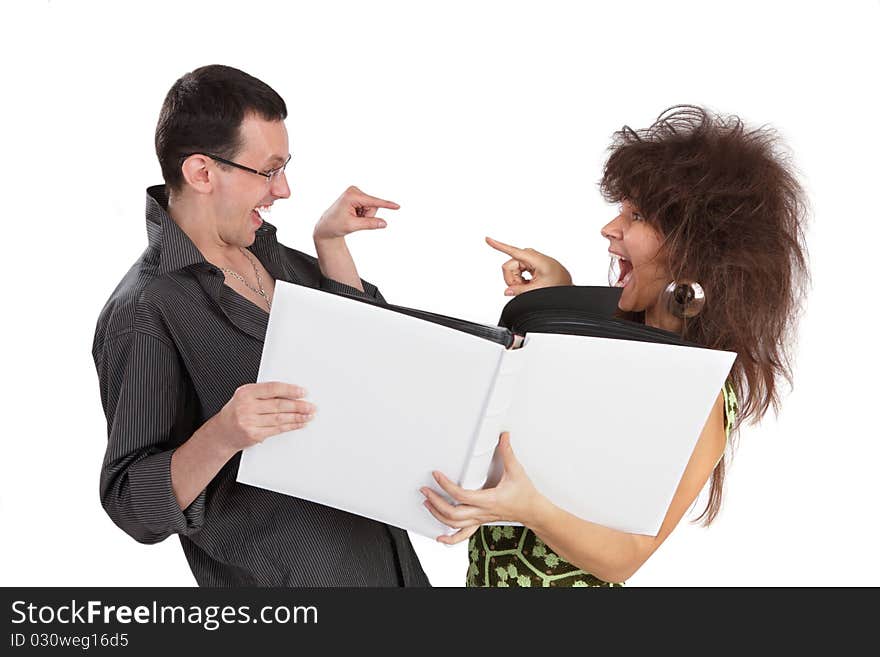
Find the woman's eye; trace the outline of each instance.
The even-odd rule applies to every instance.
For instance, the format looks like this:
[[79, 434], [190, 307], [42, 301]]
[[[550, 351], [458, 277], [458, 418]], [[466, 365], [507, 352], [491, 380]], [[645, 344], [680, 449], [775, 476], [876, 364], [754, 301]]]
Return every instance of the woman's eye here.
[[633, 221], [642, 221], [643, 219], [642, 215], [638, 213], [634, 212], [632, 213]]

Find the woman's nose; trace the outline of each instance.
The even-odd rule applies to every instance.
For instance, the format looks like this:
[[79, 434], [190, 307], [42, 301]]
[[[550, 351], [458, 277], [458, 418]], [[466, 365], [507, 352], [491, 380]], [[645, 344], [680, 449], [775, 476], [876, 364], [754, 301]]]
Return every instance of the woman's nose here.
[[619, 214], [617, 217], [603, 227], [600, 232], [603, 237], [610, 240], [615, 239], [622, 239], [622, 232]]

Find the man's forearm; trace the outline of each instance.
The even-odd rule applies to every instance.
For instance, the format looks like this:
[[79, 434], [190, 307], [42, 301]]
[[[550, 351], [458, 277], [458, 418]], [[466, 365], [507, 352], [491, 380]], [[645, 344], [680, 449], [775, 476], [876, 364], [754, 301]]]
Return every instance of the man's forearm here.
[[171, 480], [174, 493], [180, 507], [183, 511], [193, 502], [235, 453], [225, 446], [222, 441], [217, 439], [212, 419], [206, 422], [184, 443], [176, 449], [171, 459]]
[[347, 285], [363, 292], [363, 286], [352, 257], [343, 237], [323, 240], [315, 239], [315, 245], [321, 272], [326, 277]]

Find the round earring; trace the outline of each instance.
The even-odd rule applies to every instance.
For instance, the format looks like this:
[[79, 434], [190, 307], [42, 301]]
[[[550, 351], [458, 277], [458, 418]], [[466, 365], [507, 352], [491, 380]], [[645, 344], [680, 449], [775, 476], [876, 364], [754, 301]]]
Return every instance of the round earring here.
[[661, 304], [674, 316], [680, 318], [691, 318], [697, 316], [705, 306], [705, 295], [702, 287], [698, 282], [683, 280], [685, 281], [673, 281], [661, 292]]

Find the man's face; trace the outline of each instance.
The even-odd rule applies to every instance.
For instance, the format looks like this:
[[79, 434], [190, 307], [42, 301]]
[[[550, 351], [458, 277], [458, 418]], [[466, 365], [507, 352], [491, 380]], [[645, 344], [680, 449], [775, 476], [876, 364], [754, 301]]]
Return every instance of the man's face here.
[[[255, 232], [262, 223], [260, 210], [269, 207], [279, 198], [289, 198], [290, 192], [285, 173], [278, 173], [270, 182], [263, 176], [232, 167], [216, 168], [217, 175], [213, 177], [214, 188], [213, 203], [218, 235], [225, 244], [243, 247], [251, 246], [255, 238]], [[288, 158], [289, 152], [288, 135], [283, 121], [267, 121], [254, 115], [247, 115], [240, 126], [242, 149], [230, 160], [262, 172], [268, 172], [283, 165]]]

